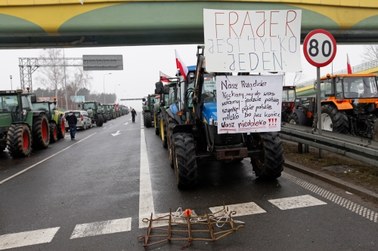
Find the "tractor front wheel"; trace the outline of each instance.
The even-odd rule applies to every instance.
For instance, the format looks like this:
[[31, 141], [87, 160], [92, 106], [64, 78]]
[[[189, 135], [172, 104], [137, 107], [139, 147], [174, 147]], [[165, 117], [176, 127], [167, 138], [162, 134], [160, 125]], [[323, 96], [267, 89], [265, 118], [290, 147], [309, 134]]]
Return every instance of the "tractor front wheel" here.
[[31, 132], [29, 128], [26, 124], [12, 124], [9, 128], [7, 135], [7, 145], [10, 155], [14, 158], [29, 156], [31, 152], [31, 147], [32, 141]]
[[32, 130], [33, 134], [33, 145], [34, 147], [43, 149], [48, 147], [50, 140], [50, 132], [49, 123], [46, 115], [42, 114], [39, 114], [39, 115], [33, 118], [33, 126]]
[[321, 114], [322, 130], [329, 131], [337, 132], [338, 133], [349, 134], [349, 124], [347, 115], [345, 113], [341, 112], [334, 106], [329, 104], [326, 104], [321, 107]]
[[189, 133], [177, 133], [173, 135], [174, 153], [174, 166], [176, 178], [177, 185], [179, 189], [187, 189], [193, 187], [197, 183], [198, 179], [198, 169], [197, 165], [196, 156], [195, 145], [193, 135]]
[[266, 179], [275, 179], [281, 176], [283, 169], [284, 160], [282, 143], [279, 137], [278, 133], [266, 133], [260, 133], [252, 135], [252, 143], [254, 148], [260, 152], [255, 154], [251, 158], [251, 163], [256, 176]]
[[61, 139], [65, 137], [66, 128], [65, 127], [65, 120], [63, 116], [62, 115], [59, 119], [58, 126], [58, 139]]
[[58, 129], [55, 123], [56, 122], [52, 123], [54, 122], [50, 123], [50, 143], [54, 143], [54, 142], [58, 141], [59, 137], [58, 136]]

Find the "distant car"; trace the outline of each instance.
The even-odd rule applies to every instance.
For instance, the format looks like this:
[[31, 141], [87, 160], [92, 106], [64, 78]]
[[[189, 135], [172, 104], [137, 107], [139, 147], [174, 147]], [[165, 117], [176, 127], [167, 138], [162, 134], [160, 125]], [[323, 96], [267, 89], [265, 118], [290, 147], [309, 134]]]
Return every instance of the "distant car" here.
[[[81, 110], [70, 110], [72, 111], [67, 111], [65, 112], [65, 116], [66, 118], [69, 113], [74, 113], [77, 119], [77, 123], [76, 128], [79, 129], [85, 130], [92, 127], [92, 123], [91, 119], [88, 114], [87, 111]], [[66, 123], [66, 131], [70, 130], [69, 129], [68, 123]]]

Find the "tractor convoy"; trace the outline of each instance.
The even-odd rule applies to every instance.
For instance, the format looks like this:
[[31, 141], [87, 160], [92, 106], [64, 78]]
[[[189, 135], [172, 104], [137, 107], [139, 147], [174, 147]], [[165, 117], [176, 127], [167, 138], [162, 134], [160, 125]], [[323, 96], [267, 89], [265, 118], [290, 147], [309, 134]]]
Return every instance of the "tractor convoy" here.
[[[37, 101], [36, 95], [27, 91], [17, 90], [10, 90], [6, 91], [0, 91], [0, 153], [7, 149], [10, 156], [14, 158], [28, 157], [34, 149], [45, 149], [51, 144], [65, 137], [66, 127], [65, 111], [56, 108], [56, 101]], [[102, 105], [98, 102], [85, 102], [79, 105], [83, 110], [87, 110], [93, 124], [101, 127], [104, 122], [103, 107], [107, 107], [111, 115], [110, 119], [112, 119], [128, 113], [128, 108], [124, 106], [113, 105]]]
[[[371, 139], [378, 140], [378, 78], [376, 74], [338, 74], [336, 75], [328, 75], [321, 79], [321, 124], [322, 130], [330, 131], [362, 137]], [[289, 117], [289, 123], [304, 125], [317, 125], [316, 118], [316, 100], [314, 96], [315, 90], [311, 93], [308, 93], [309, 97], [303, 98], [296, 98], [295, 104], [292, 113]]]
[[[281, 176], [284, 161], [282, 144], [277, 132], [256, 132], [219, 134], [217, 129], [218, 125], [217, 114], [216, 77], [229, 74], [207, 72], [205, 63], [204, 46], [198, 46], [197, 53], [197, 64], [188, 68], [188, 72], [185, 78], [178, 71], [175, 77], [164, 83], [160, 81], [155, 84], [155, 94], [150, 94], [143, 101], [143, 108], [144, 124], [146, 128], [154, 126], [156, 135], [160, 137], [163, 147], [167, 148], [170, 165], [174, 170], [178, 189], [185, 189], [194, 187], [199, 179], [199, 170], [203, 164], [203, 159], [215, 160], [228, 163], [241, 161], [246, 158], [250, 159], [251, 166], [257, 177], [265, 179], [275, 179]], [[321, 79], [321, 129], [378, 140], [378, 77], [374, 74], [339, 74], [337, 75], [328, 75]], [[284, 86], [282, 94], [281, 122], [317, 127], [315, 88], [309, 96], [301, 96], [297, 95], [295, 86]]]
[[21, 91], [0, 91], [0, 150], [2, 151], [7, 147], [11, 156], [15, 158], [28, 156], [31, 152], [32, 148], [38, 148], [42, 149], [48, 147], [50, 140], [50, 120], [48, 112], [44, 110], [33, 110], [33, 104], [36, 100], [36, 96], [29, 93], [24, 93]]
[[204, 46], [198, 46], [197, 53], [197, 63], [193, 70], [189, 71], [186, 80], [181, 76], [179, 81], [173, 81], [166, 85], [156, 82], [155, 94], [160, 95], [159, 134], [163, 143], [168, 149], [168, 154], [171, 166], [175, 172], [178, 189], [187, 189], [195, 186], [199, 178], [199, 169], [203, 166], [201, 159], [209, 159], [221, 161], [228, 163], [241, 161], [249, 156], [251, 164], [256, 176], [266, 179], [274, 179], [281, 176], [284, 161], [282, 144], [277, 132], [255, 133], [218, 134], [217, 130], [216, 99], [215, 76], [220, 74], [207, 72], [205, 67]]

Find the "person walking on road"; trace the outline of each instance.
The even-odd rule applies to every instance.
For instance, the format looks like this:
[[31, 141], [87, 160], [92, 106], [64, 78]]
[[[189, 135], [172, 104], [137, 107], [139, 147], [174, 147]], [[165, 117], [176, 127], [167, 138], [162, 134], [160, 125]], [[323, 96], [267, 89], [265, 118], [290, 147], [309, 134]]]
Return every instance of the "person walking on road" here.
[[68, 123], [70, 132], [71, 140], [74, 140], [75, 139], [76, 129], [77, 119], [74, 113], [73, 112], [69, 112], [66, 118], [66, 119]]
[[135, 120], [136, 112], [134, 108], [132, 108], [131, 112], [132, 118], [132, 122], [135, 123]]

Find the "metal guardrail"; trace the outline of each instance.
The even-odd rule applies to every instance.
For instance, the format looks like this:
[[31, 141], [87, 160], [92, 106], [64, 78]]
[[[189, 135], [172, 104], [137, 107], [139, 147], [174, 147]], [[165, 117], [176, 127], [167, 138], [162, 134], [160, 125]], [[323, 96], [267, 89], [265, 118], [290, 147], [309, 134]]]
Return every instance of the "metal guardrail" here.
[[280, 137], [284, 139], [300, 143], [339, 154], [364, 162], [373, 166], [378, 167], [378, 142], [364, 138], [357, 137], [325, 131], [321, 131], [321, 135], [317, 132], [313, 132], [312, 128], [290, 124], [285, 124], [281, 126]]

